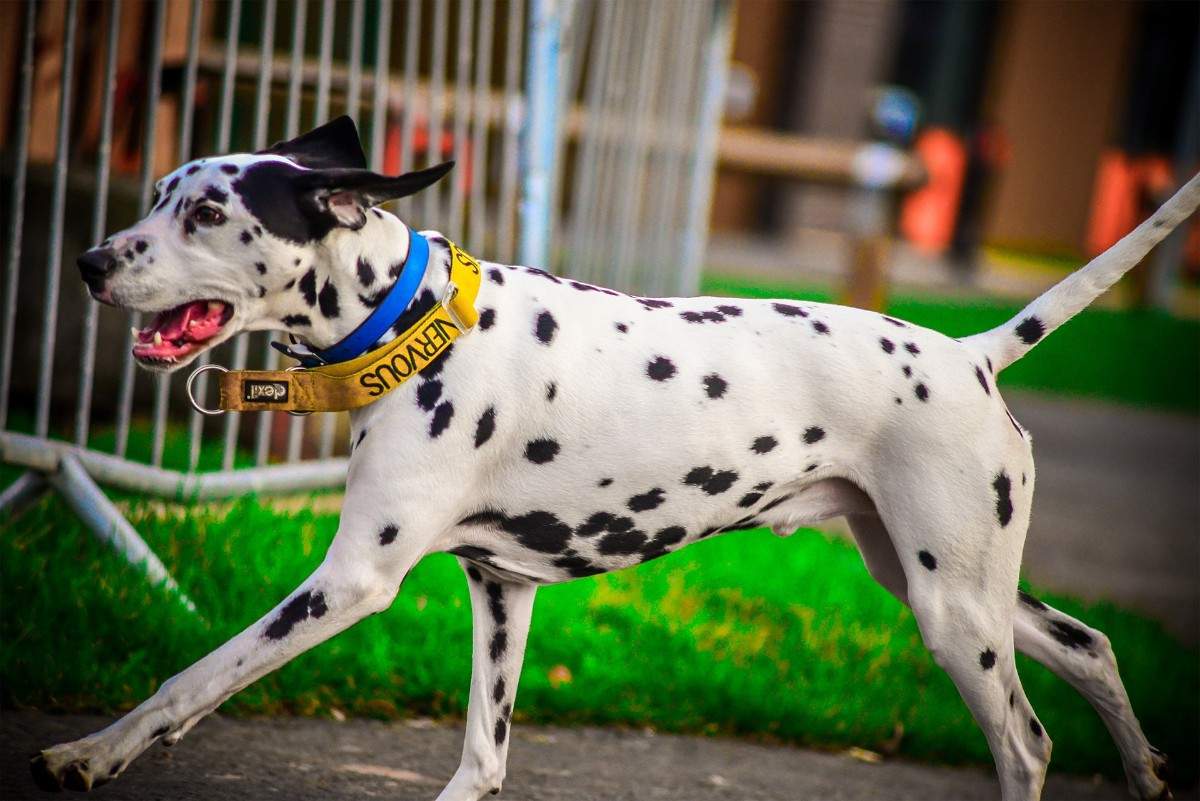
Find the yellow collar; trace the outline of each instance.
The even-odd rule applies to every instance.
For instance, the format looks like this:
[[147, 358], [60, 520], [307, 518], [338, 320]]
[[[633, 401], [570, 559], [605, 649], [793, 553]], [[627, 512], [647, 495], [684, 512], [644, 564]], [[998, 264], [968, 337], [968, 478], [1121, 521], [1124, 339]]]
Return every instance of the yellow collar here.
[[[308, 368], [296, 367], [281, 371], [228, 370], [216, 365], [201, 366], [188, 379], [188, 393], [194, 407], [205, 414], [219, 414], [225, 411], [285, 411], [302, 414], [320, 411], [343, 411], [368, 405], [410, 379], [448, 349], [454, 339], [473, 328], [479, 318], [475, 305], [481, 282], [479, 262], [450, 242], [451, 262], [450, 280], [440, 302], [396, 339], [351, 360]], [[196, 402], [192, 389], [195, 378], [206, 370], [219, 370], [219, 409], [206, 409]]]

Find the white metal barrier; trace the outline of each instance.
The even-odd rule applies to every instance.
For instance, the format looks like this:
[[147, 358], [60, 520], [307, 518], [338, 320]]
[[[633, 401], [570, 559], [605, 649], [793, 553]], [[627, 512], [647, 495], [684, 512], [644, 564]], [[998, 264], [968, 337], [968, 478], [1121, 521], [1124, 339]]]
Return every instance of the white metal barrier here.
[[[437, 228], [485, 259], [532, 264], [644, 294], [688, 294], [696, 291], [706, 235], [717, 135], [731, 36], [729, 0], [257, 0], [85, 4], [29, 1], [21, 7], [16, 93], [5, 150], [7, 212], [3, 309], [0, 313], [0, 461], [30, 470], [0, 495], [0, 510], [13, 510], [53, 484], [97, 531], [165, 578], [153, 554], [122, 542], [132, 530], [92, 482], [182, 499], [339, 486], [346, 462], [336, 454], [337, 416], [225, 415], [218, 424], [186, 409], [177, 394], [182, 379], [136, 372], [131, 352], [135, 314], [123, 325], [119, 367], [97, 370], [98, 307], [83, 294], [64, 240], [98, 243], [112, 226], [114, 119], [118, 113], [138, 119], [137, 212], [149, 209], [157, 155], [168, 147], [174, 164], [212, 152], [259, 149], [343, 112], [358, 120], [373, 168], [399, 172], [451, 157], [460, 164], [448, 185], [396, 203], [396, 212], [420, 227]], [[48, 216], [29, 214], [30, 140], [35, 62], [42, 47], [62, 56]], [[234, 368], [277, 366], [269, 337], [242, 335], [210, 357]], [[119, 43], [132, 19], [148, 58], [134, 77], [141, 96], [119, 95]], [[82, 159], [75, 151], [82, 125], [79, 88], [100, 75], [94, 151]], [[18, 341], [38, 340], [35, 384], [13, 380]], [[187, 463], [163, 469], [167, 436], [173, 424], [187, 429]], [[65, 301], [81, 306], [77, 349], [64, 354]], [[150, 448], [145, 462], [129, 457], [131, 431], [149, 426]], [[66, 215], [68, 201], [84, 192], [90, 176], [90, 220]], [[199, 473], [202, 446], [221, 442], [220, 470]], [[97, 421], [114, 432], [111, 454], [88, 446]], [[159, 141], [161, 116], [168, 105], [176, 107], [175, 141]], [[73, 404], [63, 402], [61, 369], [75, 355]], [[62, 15], [59, 39], [45, 41], [35, 34], [48, 15]], [[186, 29], [179, 56], [164, 62], [166, 34]], [[26, 235], [44, 225], [45, 262], [34, 257]], [[41, 276], [40, 316], [20, 300]], [[238, 454], [252, 453], [253, 467], [237, 465]], [[164, 75], [172, 79], [170, 104], [164, 94]], [[82, 15], [95, 24], [81, 32]]]

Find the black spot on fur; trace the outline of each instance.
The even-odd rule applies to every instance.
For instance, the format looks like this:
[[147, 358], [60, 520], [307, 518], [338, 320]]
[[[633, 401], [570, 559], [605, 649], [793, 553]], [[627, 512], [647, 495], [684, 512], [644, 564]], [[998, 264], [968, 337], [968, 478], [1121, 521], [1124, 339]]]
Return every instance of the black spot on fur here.
[[911, 354], [915, 356], [920, 354], [920, 349], [915, 343], [911, 342], [906, 342], [904, 345], [905, 350]]
[[184, 220], [183, 225], [186, 235], [194, 235], [197, 229], [195, 223], [192, 219], [188, 218]]
[[1046, 611], [1050, 608], [1038, 599], [1030, 594], [1022, 590], [1018, 590], [1018, 600], [1033, 609], [1042, 612]]
[[280, 611], [279, 615], [267, 628], [265, 634], [268, 639], [278, 640], [288, 635], [295, 626], [310, 616], [318, 618], [324, 615], [327, 610], [323, 593], [306, 591], [292, 598]]
[[895, 346], [893, 342], [887, 338], [880, 338], [880, 344], [883, 351], [889, 354], [893, 353], [895, 349]]
[[1092, 637], [1087, 632], [1072, 624], [1061, 620], [1050, 620], [1047, 632], [1056, 640], [1063, 645], [1073, 649], [1078, 649], [1090, 647], [1093, 641]]
[[902, 371], [906, 378], [912, 376], [912, 369], [910, 365], [905, 365], [902, 367]]
[[356, 265], [357, 276], [360, 283], [364, 288], [368, 287], [376, 281], [376, 275], [374, 269], [370, 262], [365, 258], [360, 256], [357, 260]]
[[605, 487], [610, 486], [613, 482], [613, 478], [602, 478], [597, 485], [599, 487]]
[[538, 340], [544, 344], [549, 344], [553, 338], [558, 325], [549, 311], [543, 311], [536, 317], [535, 334]]
[[989, 397], [991, 393], [990, 389], [983, 371], [980, 367], [976, 366], [975, 369], [975, 375], [982, 388]]
[[818, 334], [827, 335], [830, 331], [829, 327], [823, 322], [818, 320], [811, 323], [812, 327]]
[[360, 432], [353, 446], [352, 451], [358, 449], [362, 444], [367, 434], [369, 429], [363, 428]]
[[562, 283], [560, 279], [552, 274], [540, 269], [532, 267], [525, 267], [525, 272], [529, 274], [544, 278], [556, 284], [560, 284]]
[[494, 406], [490, 406], [484, 412], [478, 420], [476, 430], [474, 442], [476, 448], [478, 448], [487, 442], [491, 437], [495, 429], [495, 423], [496, 411]]
[[588, 537], [606, 530], [615, 519], [615, 517], [612, 513], [601, 511], [593, 514], [582, 524], [575, 530], [575, 534], [579, 536]]
[[454, 408], [451, 402], [447, 401], [443, 401], [437, 405], [434, 411], [430, 427], [429, 434], [430, 438], [436, 438], [444, 432], [450, 423], [454, 413]]
[[229, 164], [221, 164], [220, 167], [221, 172], [231, 175], [235, 175], [239, 172], [239, 168], [235, 165]]
[[757, 438], [751, 446], [751, 450], [761, 455], [769, 452], [777, 446], [778, 442], [773, 436], [763, 436]]
[[807, 427], [804, 432], [803, 439], [806, 444], [814, 444], [822, 440], [825, 436], [825, 431], [819, 426]]
[[914, 393], [917, 398], [923, 402], [928, 400], [930, 393], [927, 387], [924, 383], [917, 383], [914, 389]]
[[640, 512], [654, 509], [661, 505], [665, 499], [665, 491], [661, 488], [654, 488], [644, 493], [631, 497], [627, 503], [627, 507], [634, 512]]
[[557, 384], [554, 382], [550, 382], [547, 386], [546, 394], [545, 396], [547, 401], [551, 402], [555, 399], [557, 392]]
[[615, 326], [616, 330], [622, 333], [628, 333], [628, 326], [624, 323], [616, 323]]
[[436, 405], [441, 396], [442, 390], [442, 385], [440, 381], [436, 380], [432, 380], [421, 383], [417, 390], [416, 395], [418, 406], [426, 411], [432, 411]]
[[379, 534], [380, 544], [385, 546], [393, 542], [396, 538], [398, 534], [398, 527], [394, 525], [389, 524], [382, 529]]
[[138, 254], [145, 253], [148, 247], [148, 243], [143, 240], [137, 240], [135, 244], [134, 248]]
[[515, 535], [520, 543], [526, 547], [545, 553], [562, 553], [572, 534], [571, 528], [560, 520], [556, 515], [545, 511], [534, 511], [515, 518], [504, 517], [501, 523], [502, 529]]
[[649, 377], [656, 381], [664, 381], [673, 377], [676, 372], [676, 368], [672, 361], [668, 358], [663, 356], [658, 356], [649, 362], [646, 368], [646, 372]]
[[480, 330], [487, 330], [494, 326], [496, 314], [495, 309], [489, 307], [480, 311], [478, 322], [478, 326]]
[[298, 287], [307, 305], [311, 307], [315, 306], [317, 302], [316, 279], [315, 268], [310, 268], [301, 278], [299, 282]]
[[502, 586], [496, 582], [488, 582], [485, 587], [488, 598], [488, 604], [490, 613], [495, 623], [499, 626], [504, 625], [507, 620], [507, 616], [504, 602]]
[[645, 308], [649, 310], [664, 308], [669, 308], [674, 305], [670, 302], [662, 299], [652, 298], [636, 298], [636, 301]]
[[1045, 328], [1040, 319], [1035, 316], [1031, 316], [1026, 318], [1019, 324], [1015, 330], [1016, 335], [1025, 343], [1031, 345], [1039, 341], [1045, 332]]
[[328, 318], [335, 318], [339, 316], [338, 292], [336, 288], [328, 278], [326, 280], [318, 296], [318, 300], [321, 313]]
[[241, 242], [245, 245], [250, 245], [253, 241], [253, 237], [251, 233], [247, 230], [243, 230], [240, 234], [239, 238]]
[[751, 492], [743, 496], [738, 502], [738, 506], [742, 508], [748, 508], [762, 498], [762, 492]]
[[478, 568], [473, 565], [469, 565], [466, 570], [468, 577], [475, 582], [482, 582], [482, 575]]
[[262, 262], [256, 262], [254, 266], [259, 274], [262, 275], [266, 274], [267, 270], [266, 264]]
[[503, 676], [498, 676], [494, 685], [493, 692], [493, 699], [495, 703], [499, 704], [504, 698], [506, 690], [506, 683]]
[[985, 356], [985, 360], [989, 374], [994, 374], [993, 364], [990, 358]]
[[283, 317], [281, 321], [285, 327], [311, 326], [311, 320], [307, 315], [301, 314], [291, 314]]
[[503, 655], [507, 646], [507, 636], [505, 630], [502, 628], [495, 631], [489, 645], [489, 654], [492, 661], [497, 662]]
[[703, 382], [706, 394], [711, 399], [717, 399], [722, 397], [727, 390], [728, 384], [722, 377], [714, 373], [704, 377]]
[[505, 282], [503, 274], [499, 269], [493, 268], [488, 271], [489, 280], [498, 285], [504, 285]]
[[733, 305], [717, 305], [717, 311], [729, 316], [741, 316], [743, 312], [741, 308]]
[[937, 560], [931, 553], [925, 550], [921, 550], [918, 554], [918, 559], [922, 566], [931, 571], [936, 570], [937, 566]]
[[598, 545], [598, 551], [605, 555], [628, 555], [637, 551], [647, 542], [647, 537], [643, 532], [636, 530], [614, 532], [605, 535]]
[[906, 323], [903, 322], [888, 316], [883, 316], [883, 319], [889, 323], [898, 327], [908, 327]]
[[997, 517], [1002, 527], [1007, 526], [1011, 520], [1013, 512], [1013, 505], [1010, 494], [1011, 488], [1011, 481], [1003, 470], [996, 475], [992, 485], [996, 494], [995, 508]]
[[552, 461], [556, 456], [561, 448], [555, 440], [544, 438], [540, 438], [528, 442], [525, 449], [525, 458], [536, 464], [543, 464]]
[[995, 665], [996, 659], [996, 655], [994, 651], [989, 648], [980, 653], [979, 660], [980, 665], [983, 670], [990, 670]]
[[781, 315], [790, 317], [795, 316], [804, 317], [808, 317], [808, 312], [800, 307], [794, 305], [776, 302], [772, 304], [774, 310]]
[[755, 485], [753, 489], [757, 491], [764, 492], [769, 489], [773, 486], [773, 482], [767, 481], [769, 482], [763, 482]]
[[683, 483], [690, 485], [697, 486], [710, 495], [720, 494], [728, 490], [738, 480], [738, 473], [729, 470], [715, 471], [709, 466], [693, 468], [684, 478]]
[[603, 568], [595, 566], [586, 558], [576, 555], [570, 555], [557, 558], [553, 562], [554, 566], [565, 569], [570, 576], [577, 577], [585, 577], [599, 574], [605, 572]]
[[1041, 726], [1037, 720], [1031, 717], [1029, 720], [1030, 729], [1034, 736], [1038, 738], [1042, 738], [1043, 731]]

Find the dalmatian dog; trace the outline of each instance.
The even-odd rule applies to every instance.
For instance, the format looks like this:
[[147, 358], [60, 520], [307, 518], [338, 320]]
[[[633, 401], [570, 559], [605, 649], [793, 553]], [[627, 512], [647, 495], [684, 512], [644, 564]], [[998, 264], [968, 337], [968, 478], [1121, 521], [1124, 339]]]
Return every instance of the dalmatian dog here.
[[[1016, 589], [1035, 480], [1030, 435], [1005, 407], [995, 376], [1111, 286], [1200, 204], [1200, 176], [1118, 245], [1038, 298], [1013, 320], [994, 330], [958, 340], [875, 312], [810, 302], [637, 297], [526, 267], [483, 262], [477, 324], [416, 378], [352, 415], [351, 454], [340, 527], [320, 566], [293, 593], [231, 640], [169, 680], [137, 708], [96, 734], [42, 751], [31, 764], [41, 786], [85, 790], [114, 778], [156, 740], [172, 746], [232, 694], [393, 601], [408, 571], [431, 551], [457, 554], [469, 588], [473, 618], [473, 666], [462, 760], [439, 801], [474, 801], [499, 790], [504, 780], [512, 714], [536, 587], [633, 566], [711, 536], [765, 525], [781, 536], [835, 516], [847, 517], [869, 573], [911, 609], [934, 660], [949, 673], [989, 742], [1005, 800], [1039, 798], [1052, 743], [1025, 695], [1013, 658], [1020, 649], [1065, 679], [1095, 705], [1118, 746], [1133, 796], [1163, 798], [1165, 757], [1148, 743], [1130, 706], [1106, 635]], [[140, 365], [154, 371], [173, 371], [241, 331], [280, 330], [318, 349], [337, 343], [365, 319], [402, 270], [411, 240], [407, 225], [376, 205], [428, 187], [449, 165], [392, 178], [368, 171], [354, 123], [343, 118], [266, 151], [191, 161], [161, 180], [149, 216], [78, 258], [83, 279], [97, 301], [153, 316], [132, 347]], [[391, 331], [403, 331], [441, 297], [449, 275], [448, 242], [426, 231], [431, 256], [418, 294]]]

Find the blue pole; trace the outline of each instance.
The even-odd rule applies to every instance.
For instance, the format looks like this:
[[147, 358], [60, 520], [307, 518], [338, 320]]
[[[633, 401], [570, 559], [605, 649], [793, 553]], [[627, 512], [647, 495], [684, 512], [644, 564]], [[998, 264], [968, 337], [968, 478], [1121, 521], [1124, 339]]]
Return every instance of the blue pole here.
[[520, 235], [517, 261], [521, 264], [549, 269], [549, 244], [553, 210], [550, 206], [554, 174], [558, 116], [559, 55], [565, 0], [530, 0], [528, 23], [529, 40], [526, 62], [526, 105], [521, 138], [522, 187], [519, 208]]

